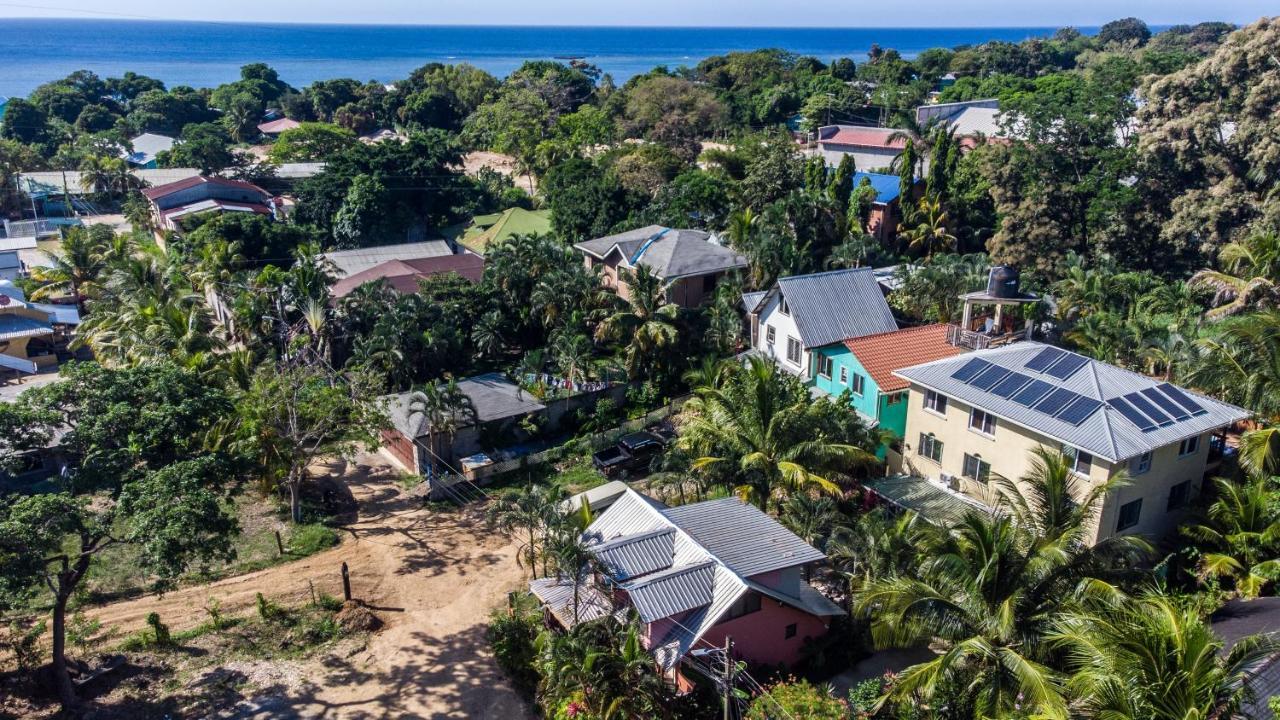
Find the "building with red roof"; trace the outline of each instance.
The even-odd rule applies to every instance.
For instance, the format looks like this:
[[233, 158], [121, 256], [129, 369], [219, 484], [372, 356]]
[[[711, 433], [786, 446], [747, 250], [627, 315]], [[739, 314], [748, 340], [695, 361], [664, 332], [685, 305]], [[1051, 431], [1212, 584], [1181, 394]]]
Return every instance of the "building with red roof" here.
[[857, 170], [872, 172], [889, 167], [905, 147], [906, 139], [894, 136], [901, 131], [893, 128], [845, 125], [832, 125], [819, 128], [817, 140], [819, 151], [828, 165], [838, 165], [844, 155], [852, 155]]
[[330, 289], [332, 296], [336, 299], [344, 297], [360, 286], [370, 282], [384, 281], [392, 289], [403, 294], [417, 293], [419, 287], [419, 281], [429, 277], [453, 273], [473, 283], [481, 282], [484, 266], [484, 257], [470, 253], [463, 253], [455, 255], [388, 261], [338, 280]]
[[813, 381], [815, 388], [835, 397], [849, 390], [852, 405], [869, 424], [892, 431], [897, 438], [903, 438], [906, 430], [908, 382], [893, 374], [897, 370], [953, 356], [966, 351], [962, 348], [953, 346], [948, 342], [948, 325], [935, 324], [855, 337], [814, 350], [817, 367]]
[[284, 204], [282, 198], [273, 197], [271, 193], [251, 183], [227, 178], [200, 175], [142, 190], [142, 194], [150, 203], [158, 237], [163, 243], [163, 233], [167, 231], [180, 231], [182, 219], [211, 212], [249, 212], [277, 219], [281, 216]]
[[276, 120], [258, 124], [257, 129], [263, 134], [271, 137], [275, 137], [288, 130], [295, 129], [301, 126], [300, 122], [287, 118], [281, 118]]

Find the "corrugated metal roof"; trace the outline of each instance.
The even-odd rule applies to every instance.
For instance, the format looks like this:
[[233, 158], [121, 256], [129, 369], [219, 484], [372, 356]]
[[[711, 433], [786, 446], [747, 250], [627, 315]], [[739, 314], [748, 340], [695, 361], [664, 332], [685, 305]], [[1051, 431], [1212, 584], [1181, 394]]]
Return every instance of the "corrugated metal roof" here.
[[933, 524], [949, 528], [959, 523], [968, 512], [991, 512], [990, 508], [960, 494], [949, 491], [927, 479], [910, 475], [894, 475], [863, 481], [864, 486], [899, 508], [915, 512]]
[[[1187, 391], [1208, 412], [1144, 432], [1107, 403], [1114, 398], [1160, 385], [1160, 381], [1083, 356], [1084, 366], [1065, 380], [1040, 374], [1025, 368], [1026, 363], [1049, 346], [1036, 342], [1020, 342], [1005, 347], [975, 352], [895, 371], [900, 377], [978, 408], [1036, 433], [1088, 452], [1110, 462], [1119, 462], [1249, 417], [1249, 413], [1239, 407]], [[1103, 407], [1077, 426], [952, 378], [952, 373], [975, 357], [1011, 371], [1015, 370], [1104, 403]]]
[[709, 605], [713, 598], [714, 579], [716, 564], [714, 560], [709, 559], [697, 565], [669, 568], [622, 585], [643, 621], [647, 623], [674, 616], [693, 609]]
[[422, 242], [397, 244], [328, 252], [322, 255], [335, 266], [336, 276], [340, 279], [363, 271], [392, 260], [406, 260], [453, 255], [453, 250], [445, 240], [433, 240]]
[[25, 316], [11, 313], [0, 314], [0, 340], [7, 340], [26, 337], [33, 337], [53, 334], [53, 328], [49, 323]]
[[799, 595], [792, 595], [747, 579], [745, 583], [749, 588], [767, 596], [786, 603], [819, 617], [830, 617], [846, 615], [846, 611], [806, 583], [799, 583]]
[[[780, 278], [770, 295], [780, 291], [785, 299], [806, 348], [820, 347], [853, 338], [896, 330], [897, 326], [872, 268], [859, 268]], [[757, 308], [769, 301], [764, 299]]]
[[674, 528], [662, 528], [635, 535], [624, 536], [605, 542], [588, 545], [597, 559], [615, 579], [623, 581], [671, 567], [673, 559], [675, 536], [676, 532]]
[[579, 624], [601, 619], [617, 612], [608, 598], [596, 588], [588, 584], [582, 584], [577, 589], [575, 610], [575, 589], [573, 581], [560, 578], [543, 578], [534, 580], [529, 583], [530, 591], [546, 606], [564, 627], [571, 628]]
[[774, 519], [757, 508], [736, 498], [725, 498], [666, 509], [664, 513], [669, 520], [692, 537], [697, 543], [739, 575], [745, 578], [780, 569], [824, 560], [824, 554], [801, 539]]
[[886, 205], [899, 198], [901, 189], [901, 181], [899, 176], [879, 173], [860, 172], [856, 172], [852, 180], [852, 184], [855, 189], [862, 184], [864, 177], [876, 191], [876, 196], [873, 202]]

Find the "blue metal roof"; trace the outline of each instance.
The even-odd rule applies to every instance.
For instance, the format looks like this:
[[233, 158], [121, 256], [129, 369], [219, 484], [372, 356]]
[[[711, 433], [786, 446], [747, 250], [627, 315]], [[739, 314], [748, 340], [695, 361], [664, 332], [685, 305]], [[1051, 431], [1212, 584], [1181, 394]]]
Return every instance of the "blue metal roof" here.
[[877, 192], [876, 202], [887, 204], [898, 198], [900, 194], [900, 178], [896, 175], [863, 172], [859, 171], [853, 177], [853, 186], [855, 190], [862, 182], [862, 178], [869, 178], [872, 186]]

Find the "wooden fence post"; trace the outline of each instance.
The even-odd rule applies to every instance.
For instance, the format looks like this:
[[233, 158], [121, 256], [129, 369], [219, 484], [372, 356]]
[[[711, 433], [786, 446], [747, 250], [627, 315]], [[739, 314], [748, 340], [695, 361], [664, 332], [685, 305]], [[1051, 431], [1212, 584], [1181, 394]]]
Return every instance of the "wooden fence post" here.
[[352, 597], [350, 582], [349, 571], [347, 563], [344, 561], [341, 566], [341, 571], [343, 587], [344, 599], [346, 601], [351, 601]]

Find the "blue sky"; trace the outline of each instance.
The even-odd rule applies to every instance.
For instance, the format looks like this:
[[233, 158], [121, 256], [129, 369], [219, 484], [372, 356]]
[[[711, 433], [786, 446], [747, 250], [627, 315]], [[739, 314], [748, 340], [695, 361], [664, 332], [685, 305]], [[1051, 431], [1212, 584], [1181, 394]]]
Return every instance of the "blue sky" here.
[[302, 22], [524, 25], [793, 26], [909, 27], [1097, 25], [1122, 16], [1137, 16], [1152, 24], [1192, 23], [1206, 19], [1246, 23], [1280, 10], [1275, 0], [1056, 0], [914, 0], [910, 2], [783, 2], [779, 0], [636, 0], [625, 2], [590, 0], [287, 0], [220, 0], [216, 2], [183, 0], [0, 0], [0, 17], [101, 17], [266, 22]]

